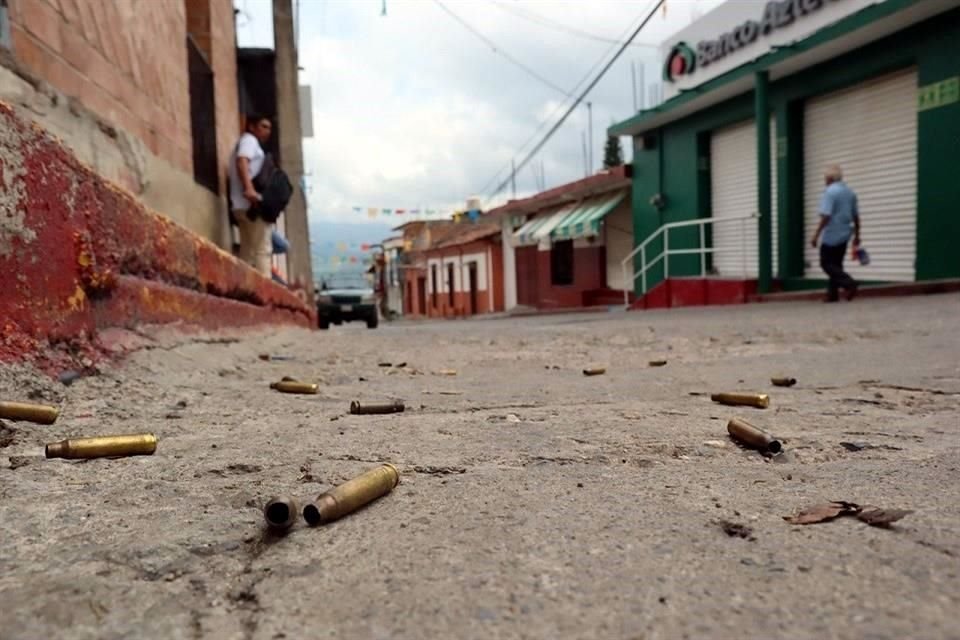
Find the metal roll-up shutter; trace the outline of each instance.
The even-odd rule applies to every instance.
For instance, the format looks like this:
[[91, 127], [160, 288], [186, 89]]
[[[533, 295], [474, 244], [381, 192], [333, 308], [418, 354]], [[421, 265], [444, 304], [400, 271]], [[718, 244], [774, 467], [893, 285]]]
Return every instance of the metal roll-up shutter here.
[[[711, 138], [711, 217], [724, 217], [758, 214], [758, 183], [756, 130], [754, 120], [715, 131]], [[756, 277], [758, 273], [758, 225], [756, 219], [746, 221], [713, 225], [713, 266], [718, 275], [728, 277]], [[777, 274], [778, 253], [776, 171], [776, 138], [774, 125], [771, 121], [772, 237], [772, 273]]]
[[804, 126], [805, 260], [807, 277], [825, 278], [819, 266], [819, 251], [808, 244], [819, 221], [819, 203], [824, 189], [823, 174], [826, 167], [836, 164], [842, 168], [845, 182], [857, 193], [862, 226], [861, 241], [871, 256], [871, 264], [865, 267], [849, 259], [845, 262], [846, 270], [856, 279], [895, 281], [911, 281], [915, 280], [917, 189], [917, 73], [915, 68], [880, 78], [808, 101], [805, 107]]

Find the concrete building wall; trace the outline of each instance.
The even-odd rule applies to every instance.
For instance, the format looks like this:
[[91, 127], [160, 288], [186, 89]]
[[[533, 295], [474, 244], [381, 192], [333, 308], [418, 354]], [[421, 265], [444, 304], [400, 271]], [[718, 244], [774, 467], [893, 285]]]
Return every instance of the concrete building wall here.
[[573, 283], [569, 285], [554, 285], [552, 278], [551, 250], [541, 250], [537, 252], [538, 266], [537, 270], [538, 278], [537, 290], [538, 300], [537, 307], [542, 309], [569, 308], [584, 306], [588, 304], [585, 294], [605, 288], [606, 271], [605, 248], [600, 240], [575, 239], [574, 244], [574, 252]]
[[628, 265], [627, 274], [627, 279], [625, 283], [621, 261], [634, 249], [633, 215], [630, 198], [626, 198], [611, 212], [606, 216], [603, 222], [606, 251], [606, 284], [608, 288], [621, 290], [627, 289], [632, 291], [633, 287], [632, 281], [633, 271], [632, 265]]
[[191, 12], [198, 6], [207, 17], [188, 25], [185, 0], [125, 0], [121, 2], [99, 2], [92, 0], [9, 0], [12, 49], [8, 52], [0, 51], [0, 97], [62, 139], [84, 164], [139, 198], [144, 204], [222, 246], [228, 246], [224, 203], [219, 197], [194, 182], [186, 38], [189, 29], [207, 29], [194, 39], [203, 42], [215, 76], [218, 163], [223, 167], [238, 133], [236, 66], [232, 0], [190, 0]]

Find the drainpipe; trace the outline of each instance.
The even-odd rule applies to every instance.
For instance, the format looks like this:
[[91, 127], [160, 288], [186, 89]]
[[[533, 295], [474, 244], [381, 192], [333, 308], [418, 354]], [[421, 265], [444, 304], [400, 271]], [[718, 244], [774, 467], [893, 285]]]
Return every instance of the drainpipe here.
[[758, 191], [758, 263], [758, 293], [767, 293], [771, 290], [772, 278], [772, 267], [771, 178], [770, 128], [768, 100], [768, 87], [769, 79], [767, 71], [760, 71], [755, 74], [755, 120], [757, 145]]

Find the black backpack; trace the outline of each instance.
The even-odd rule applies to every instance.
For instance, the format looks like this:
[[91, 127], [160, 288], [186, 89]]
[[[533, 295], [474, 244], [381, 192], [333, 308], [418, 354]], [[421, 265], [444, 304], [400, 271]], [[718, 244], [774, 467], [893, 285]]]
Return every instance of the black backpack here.
[[261, 196], [261, 201], [247, 212], [251, 219], [259, 218], [269, 223], [275, 223], [279, 216], [287, 206], [293, 194], [293, 186], [285, 172], [275, 164], [271, 154], [267, 153], [261, 170], [252, 182], [255, 189]]

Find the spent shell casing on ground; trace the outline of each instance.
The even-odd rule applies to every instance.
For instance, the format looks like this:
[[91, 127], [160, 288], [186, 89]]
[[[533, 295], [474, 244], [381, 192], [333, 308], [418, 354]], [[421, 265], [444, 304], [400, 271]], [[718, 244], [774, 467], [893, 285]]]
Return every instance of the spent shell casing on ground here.
[[399, 484], [400, 478], [398, 470], [391, 464], [385, 464], [372, 469], [321, 495], [312, 503], [304, 506], [303, 515], [308, 524], [312, 526], [331, 522], [351, 513], [363, 506], [388, 493]]
[[663, 359], [658, 359], [660, 360], [653, 360], [649, 361], [648, 365], [651, 367], [661, 367], [666, 365], [667, 364], [667, 360]]
[[45, 448], [45, 454], [47, 458], [56, 458], [79, 459], [105, 457], [114, 457], [140, 455], [151, 455], [156, 451], [157, 439], [155, 434], [136, 434], [67, 439], [56, 443], [47, 444]]
[[602, 375], [606, 373], [606, 368], [602, 367], [590, 367], [592, 368], [587, 368], [583, 370], [583, 375], [588, 376], [595, 376]]
[[405, 406], [404, 402], [399, 400], [385, 403], [362, 403], [358, 401], [352, 401], [350, 407], [350, 413], [354, 415], [385, 414], [396, 413], [405, 411]]
[[728, 432], [732, 438], [746, 446], [769, 453], [779, 453], [782, 449], [781, 443], [768, 433], [754, 426], [739, 418], [732, 418], [728, 424]]
[[315, 383], [307, 383], [294, 380], [289, 380], [285, 379], [278, 382], [271, 383], [270, 388], [284, 393], [299, 394], [318, 394], [319, 385]]
[[774, 386], [785, 387], [789, 387], [794, 386], [797, 382], [795, 378], [789, 377], [771, 377], [771, 382]]
[[767, 394], [751, 393], [717, 393], [711, 395], [712, 401], [725, 405], [738, 406], [751, 406], [757, 408], [765, 409], [769, 407], [769, 397]]
[[294, 499], [286, 496], [278, 496], [270, 500], [264, 507], [264, 517], [268, 526], [272, 529], [278, 531], [284, 531], [292, 527], [296, 520], [297, 514], [299, 510], [297, 503]]
[[15, 421], [27, 421], [42, 424], [53, 424], [57, 419], [59, 415], [59, 409], [51, 406], [12, 402], [0, 402], [0, 419], [5, 419]]

